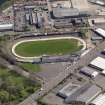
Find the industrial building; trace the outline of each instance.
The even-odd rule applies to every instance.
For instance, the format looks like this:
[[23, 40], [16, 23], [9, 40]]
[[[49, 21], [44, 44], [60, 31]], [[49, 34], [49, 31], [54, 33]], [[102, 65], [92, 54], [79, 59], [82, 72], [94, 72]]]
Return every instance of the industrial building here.
[[68, 18], [74, 18], [85, 17], [89, 16], [89, 13], [85, 11], [86, 12], [82, 12], [80, 11], [76, 8], [69, 8], [58, 6], [57, 7], [53, 7], [53, 10], [51, 14], [53, 18], [57, 18], [61, 19]]
[[75, 84], [70, 83], [68, 84], [58, 92], [58, 95], [66, 99], [68, 97], [74, 92], [79, 88], [77, 87], [81, 87], [80, 86]]
[[100, 17], [102, 18], [96, 18], [90, 19], [92, 23], [93, 24], [97, 25], [100, 24], [104, 24], [105, 22], [105, 18], [103, 17], [104, 18]]
[[13, 15], [7, 14], [9, 15], [3, 14], [5, 13], [0, 13], [0, 31], [12, 31], [14, 27], [13, 19]]
[[57, 28], [63, 28], [72, 27], [73, 25], [77, 26], [81, 26], [85, 24], [86, 22], [87, 21], [81, 18], [71, 18], [69, 19], [55, 19], [54, 22], [54, 27]]
[[24, 31], [26, 26], [25, 15], [24, 5], [23, 4], [20, 6], [14, 6], [16, 5], [13, 6], [14, 12], [14, 18], [15, 16], [14, 21], [14, 31], [20, 32], [18, 31]]
[[98, 75], [98, 72], [88, 67], [84, 67], [80, 70], [80, 74], [81, 73], [89, 77], [94, 78]]
[[101, 89], [95, 85], [94, 85], [91, 83], [86, 83], [81, 86], [73, 86], [69, 84], [69, 85], [64, 87], [64, 88], [60, 90], [58, 94], [62, 97], [64, 97], [65, 101], [64, 99], [65, 103], [70, 104], [72, 104], [77, 105], [75, 104], [81, 105], [85, 105], [89, 103], [101, 93]]
[[32, 12], [32, 14], [33, 24], [35, 24], [36, 26], [37, 22], [37, 13]]
[[104, 69], [101, 73], [101, 74], [105, 75], [105, 71]]
[[105, 6], [105, 1], [103, 0], [88, 0], [88, 2], [93, 3], [98, 5]]
[[80, 105], [85, 105], [91, 102], [92, 100], [93, 99], [99, 95], [101, 91], [101, 89], [95, 85], [94, 85], [90, 83], [87, 83], [85, 84], [79, 88], [73, 93], [68, 97], [65, 99], [65, 102], [68, 104], [74, 104], [72, 103]]
[[54, 27], [57, 28], [66, 28], [71, 26], [72, 28], [72, 24], [70, 19], [65, 19], [67, 20], [63, 19], [59, 19], [61, 20], [55, 20], [54, 23]]
[[97, 98], [92, 101], [91, 103], [93, 103], [93, 105], [105, 105], [105, 94], [100, 94]]
[[92, 41], [96, 41], [103, 40], [103, 38], [99, 36], [92, 36], [91, 39]]
[[102, 71], [105, 70], [105, 59], [101, 57], [98, 57], [96, 58], [92, 61], [91, 61], [89, 65], [93, 67]]
[[29, 11], [28, 10], [25, 14], [25, 19], [28, 24], [36, 26], [38, 28], [40, 28], [42, 25], [42, 14], [41, 13], [33, 12], [30, 8]]
[[88, 17], [89, 15], [89, 13], [81, 11], [80, 12], [77, 8], [73, 8], [63, 7], [60, 5], [57, 6], [52, 8], [52, 11], [50, 13], [51, 17], [53, 20], [53, 26], [56, 28], [66, 28], [71, 27], [75, 25], [76, 26], [83, 26], [86, 22], [87, 24], [86, 18], [83, 17]]
[[0, 24], [0, 31], [9, 30], [13, 30], [14, 25], [12, 24]]
[[104, 38], [105, 38], [105, 30], [101, 29], [102, 28], [98, 28], [94, 31], [97, 33]]
[[101, 54], [105, 55], [105, 48], [102, 52], [101, 50]]
[[27, 13], [25, 14], [26, 20], [27, 21], [29, 22], [30, 16], [30, 15], [31, 14]]
[[41, 14], [39, 13], [37, 13], [37, 26], [38, 28], [42, 27], [43, 22], [42, 19], [43, 21]]
[[36, 25], [37, 23], [37, 13], [35, 13], [31, 10], [28, 10], [30, 11], [26, 13], [25, 16], [26, 22], [27, 22], [32, 25]]
[[61, 18], [70, 17], [74, 17], [79, 16], [79, 10], [75, 8], [70, 8], [60, 7], [57, 7], [53, 8], [53, 16], [56, 18]]

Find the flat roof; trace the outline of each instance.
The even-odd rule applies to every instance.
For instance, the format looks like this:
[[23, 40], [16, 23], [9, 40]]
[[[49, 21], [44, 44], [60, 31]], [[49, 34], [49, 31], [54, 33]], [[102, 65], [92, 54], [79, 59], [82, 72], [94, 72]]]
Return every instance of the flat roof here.
[[93, 3], [98, 4], [103, 6], [104, 4], [105, 6], [105, 2], [102, 0], [89, 0], [87, 1]]
[[61, 7], [56, 7], [54, 8], [53, 9], [53, 15], [57, 18], [71, 17], [75, 16], [79, 16], [79, 10], [75, 8], [71, 8]]
[[90, 65], [94, 66], [100, 69], [105, 70], [105, 59], [101, 57], [98, 57], [96, 58], [90, 62]]
[[105, 71], [104, 69], [101, 73], [105, 75]]
[[95, 77], [98, 75], [98, 72], [88, 67], [84, 67], [79, 71], [81, 72], [89, 75]]
[[101, 92], [101, 89], [95, 85], [90, 86], [88, 89], [86, 89], [88, 90], [83, 93], [82, 92], [78, 98], [77, 96], [77, 101], [80, 101], [88, 103], [89, 102], [96, 96]]
[[5, 29], [12, 29], [13, 28], [13, 24], [0, 24], [0, 30]]
[[67, 98], [69, 96], [78, 89], [79, 85], [74, 84], [70, 83], [68, 84], [59, 91], [58, 94], [63, 97]]
[[92, 103], [96, 105], [105, 105], [105, 94], [101, 94], [90, 103]]
[[96, 32], [100, 35], [105, 38], [105, 30], [101, 29], [102, 28], [98, 28], [94, 31]]
[[97, 0], [96, 3], [101, 5], [105, 5], [105, 3], [101, 1]]
[[101, 91], [101, 89], [95, 85], [94, 85], [91, 83], [86, 83], [86, 84], [82, 86], [75, 92], [67, 98], [66, 98], [65, 102], [67, 103], [71, 103], [73, 101], [77, 102], [75, 101], [79, 102], [82, 102], [87, 104], [88, 103], [94, 98], [98, 95], [99, 95], [99, 94]]

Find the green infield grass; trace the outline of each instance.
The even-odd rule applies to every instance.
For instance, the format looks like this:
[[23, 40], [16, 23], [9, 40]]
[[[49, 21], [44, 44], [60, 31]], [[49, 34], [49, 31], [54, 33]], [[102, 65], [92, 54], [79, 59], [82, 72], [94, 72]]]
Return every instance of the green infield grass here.
[[19, 55], [25, 57], [41, 56], [44, 55], [58, 55], [69, 54], [80, 50], [83, 46], [79, 45], [78, 46], [78, 41], [75, 39], [57, 39], [55, 40], [54, 38], [54, 40], [38, 41], [31, 41], [22, 43], [17, 46], [16, 45], [15, 52]]

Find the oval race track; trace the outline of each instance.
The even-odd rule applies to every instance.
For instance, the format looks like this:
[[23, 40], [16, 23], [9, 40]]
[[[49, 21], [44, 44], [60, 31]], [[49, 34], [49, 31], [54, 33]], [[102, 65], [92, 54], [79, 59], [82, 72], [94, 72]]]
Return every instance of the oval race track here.
[[32, 39], [24, 40], [20, 41], [13, 45], [12, 50], [12, 54], [16, 57], [17, 61], [29, 62], [33, 62], [34, 59], [37, 59], [41, 57], [42, 56], [35, 57], [37, 56], [31, 57], [24, 57], [19, 55], [15, 52], [15, 48], [20, 44], [25, 42], [36, 41], [43, 41], [48, 40], [61, 39], [73, 39], [77, 40], [82, 43], [83, 47], [81, 50], [82, 50], [82, 51], [86, 49], [86, 42], [82, 39], [75, 37], [55, 37], [53, 38], [47, 38], [39, 39], [41, 38], [37, 39]]

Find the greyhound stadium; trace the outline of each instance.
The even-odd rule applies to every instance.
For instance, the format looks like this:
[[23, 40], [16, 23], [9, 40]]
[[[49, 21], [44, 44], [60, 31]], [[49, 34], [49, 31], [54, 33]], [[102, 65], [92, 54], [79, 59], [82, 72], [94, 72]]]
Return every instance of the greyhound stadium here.
[[25, 59], [38, 58], [44, 56], [53, 56], [70, 54], [78, 51], [83, 50], [86, 48], [86, 44], [85, 43], [82, 39], [73, 37], [55, 37], [51, 38], [44, 38], [40, 39], [42, 38], [34, 39], [22, 40], [15, 43], [12, 47], [12, 53], [16, 58]]

